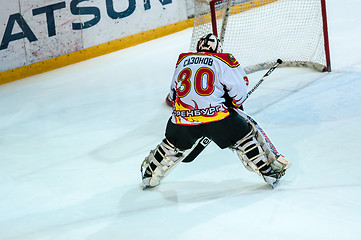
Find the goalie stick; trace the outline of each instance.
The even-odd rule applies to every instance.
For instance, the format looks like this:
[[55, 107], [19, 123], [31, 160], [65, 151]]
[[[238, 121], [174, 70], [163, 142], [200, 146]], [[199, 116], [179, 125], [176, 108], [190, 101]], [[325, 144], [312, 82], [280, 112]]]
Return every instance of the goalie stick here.
[[[193, 161], [209, 144], [212, 140], [205, 136], [204, 135], [196, 144], [196, 145], [190, 153], [184, 158], [182, 162], [184, 162], [188, 163]], [[243, 111], [239, 109], [235, 109], [238, 114], [252, 122], [253, 122], [258, 129], [263, 135], [267, 143], [276, 156], [280, 155], [275, 148], [273, 144], [272, 144], [267, 136], [264, 131], [254, 119]], [[248, 98], [259, 86], [278, 66], [278, 65], [282, 64], [282, 60], [278, 59], [276, 63], [268, 70], [252, 89], [248, 92], [246, 97], [244, 101], [248, 99]]]

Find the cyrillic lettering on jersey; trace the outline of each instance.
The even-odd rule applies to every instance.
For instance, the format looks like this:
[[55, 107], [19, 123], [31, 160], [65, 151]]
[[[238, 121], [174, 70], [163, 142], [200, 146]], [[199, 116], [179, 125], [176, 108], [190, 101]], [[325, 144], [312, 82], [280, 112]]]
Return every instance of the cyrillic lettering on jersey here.
[[213, 64], [213, 59], [208, 57], [189, 57], [184, 60], [184, 64], [183, 65], [184, 67], [192, 64], [202, 64], [210, 66], [214, 65]]

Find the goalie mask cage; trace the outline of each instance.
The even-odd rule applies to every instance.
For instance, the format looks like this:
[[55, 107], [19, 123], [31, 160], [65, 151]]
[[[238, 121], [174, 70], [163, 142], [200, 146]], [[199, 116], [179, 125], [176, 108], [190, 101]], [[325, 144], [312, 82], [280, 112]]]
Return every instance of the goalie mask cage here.
[[194, 25], [191, 43], [191, 51], [195, 51], [197, 42], [200, 37], [211, 32], [220, 38], [222, 43], [224, 52], [232, 53], [243, 67], [248, 74], [272, 66], [279, 58], [283, 60], [282, 66], [308, 67], [321, 71], [331, 71], [329, 51], [325, 0], [210, 0], [195, 0], [195, 12]]

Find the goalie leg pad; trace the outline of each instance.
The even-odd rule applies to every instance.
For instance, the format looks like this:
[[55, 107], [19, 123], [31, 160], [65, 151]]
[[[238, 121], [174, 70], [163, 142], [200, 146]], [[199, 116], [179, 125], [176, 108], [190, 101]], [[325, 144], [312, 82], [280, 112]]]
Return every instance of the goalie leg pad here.
[[263, 177], [265, 181], [269, 184], [273, 185], [284, 175], [285, 171], [290, 165], [288, 161], [281, 155], [277, 156], [271, 151], [269, 146], [266, 142], [261, 132], [257, 129], [255, 125], [250, 122], [249, 123], [251, 130], [247, 135], [236, 143], [232, 148], [232, 149], [236, 150], [237, 154], [241, 160], [241, 161], [248, 171], [252, 171]]
[[145, 159], [142, 164], [141, 167], [142, 180], [145, 187], [154, 187], [160, 184], [160, 182], [165, 176], [169, 174], [172, 169], [180, 162], [184, 159], [184, 152], [178, 149], [165, 138], [154, 150], [150, 151], [149, 155]]

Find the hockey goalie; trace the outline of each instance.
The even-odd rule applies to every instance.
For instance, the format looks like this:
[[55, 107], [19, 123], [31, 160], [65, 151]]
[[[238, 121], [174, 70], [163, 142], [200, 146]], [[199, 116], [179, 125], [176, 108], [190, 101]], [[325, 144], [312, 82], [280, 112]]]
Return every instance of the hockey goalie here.
[[230, 53], [222, 53], [222, 47], [218, 38], [212, 34], [207, 34], [199, 39], [197, 46], [197, 52], [183, 53], [179, 56], [172, 81], [169, 95], [167, 100], [172, 107], [172, 114], [166, 126], [165, 137], [157, 147], [149, 153], [141, 165], [142, 182], [145, 188], [158, 186], [163, 178], [168, 175], [175, 166], [184, 160], [193, 151], [200, 140], [205, 137], [213, 142], [222, 149], [228, 148], [236, 152], [244, 166], [249, 170], [261, 176], [267, 184], [274, 186], [285, 173], [286, 169], [290, 167], [290, 163], [280, 154], [276, 150], [262, 130], [252, 118], [240, 109], [247, 96], [248, 79], [245, 72], [236, 59]]

